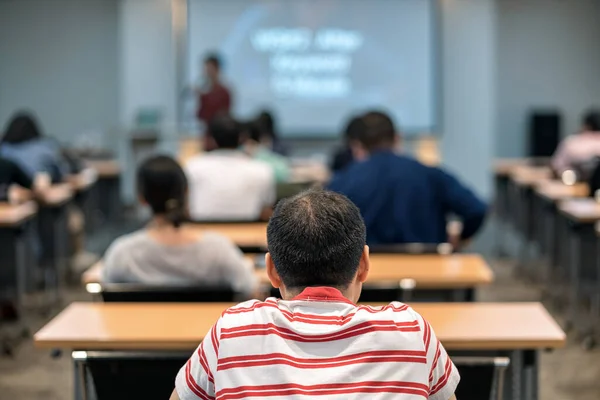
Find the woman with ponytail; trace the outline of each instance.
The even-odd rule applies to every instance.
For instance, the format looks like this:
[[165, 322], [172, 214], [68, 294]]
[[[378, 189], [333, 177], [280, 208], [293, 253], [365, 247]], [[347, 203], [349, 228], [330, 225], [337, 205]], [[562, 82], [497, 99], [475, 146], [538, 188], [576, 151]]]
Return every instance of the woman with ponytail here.
[[103, 279], [106, 283], [140, 283], [152, 285], [186, 285], [219, 284], [230, 285], [234, 290], [251, 294], [256, 288], [256, 281], [251, 267], [244, 259], [240, 250], [226, 238], [215, 233], [199, 233], [185, 224], [188, 217], [188, 183], [184, 171], [173, 158], [166, 156], [153, 156], [140, 165], [137, 175], [139, 201], [150, 208], [153, 216], [151, 221], [145, 229], [124, 236], [116, 240], [105, 253]]

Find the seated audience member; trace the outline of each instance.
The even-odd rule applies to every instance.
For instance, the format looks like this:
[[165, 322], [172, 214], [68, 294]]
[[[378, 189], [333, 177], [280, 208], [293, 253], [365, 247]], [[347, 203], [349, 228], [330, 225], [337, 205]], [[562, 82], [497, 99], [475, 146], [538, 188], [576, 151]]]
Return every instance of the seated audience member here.
[[126, 235], [116, 240], [107, 251], [104, 260], [103, 281], [113, 283], [140, 283], [152, 285], [166, 285], [229, 284], [234, 290], [250, 294], [256, 289], [256, 281], [251, 267], [244, 259], [240, 250], [226, 238], [214, 233], [199, 233], [183, 223], [187, 218], [187, 204], [188, 184], [184, 171], [175, 160], [166, 156], [154, 156], [142, 163], [138, 171], [138, 195], [141, 202], [149, 206], [153, 214], [152, 221], [145, 229]]
[[256, 119], [257, 126], [260, 132], [260, 143], [265, 147], [278, 154], [284, 156], [288, 156], [288, 148], [280, 141], [277, 131], [275, 119], [271, 112], [265, 110], [260, 113]]
[[595, 158], [600, 156], [600, 111], [590, 111], [583, 116], [581, 129], [580, 133], [568, 137], [563, 139], [552, 158], [551, 164], [554, 171], [560, 176], [565, 170], [578, 169], [585, 163], [591, 161]]
[[398, 302], [382, 307], [357, 306], [363, 283], [367, 278], [369, 270], [369, 248], [365, 245], [366, 231], [359, 210], [344, 196], [328, 191], [312, 190], [281, 201], [278, 205], [268, 225], [269, 252], [266, 256], [267, 273], [273, 286], [279, 290], [283, 299], [270, 298], [263, 302], [255, 300], [240, 304], [225, 311], [178, 374], [171, 399], [188, 400], [214, 398], [297, 398], [301, 395], [341, 399], [394, 398], [401, 393], [411, 398], [427, 398], [431, 400], [454, 400], [454, 392], [461, 377], [428, 323], [410, 307]]
[[240, 125], [230, 117], [225, 115], [215, 118], [209, 125], [209, 130], [217, 148], [213, 151], [195, 156], [187, 163], [186, 171], [190, 184], [190, 195], [189, 200], [191, 217], [195, 220], [243, 220], [250, 221], [268, 218], [275, 200], [275, 180], [272, 168], [260, 161], [254, 160], [249, 156], [239, 149], [241, 132]]
[[33, 116], [26, 113], [19, 113], [11, 119], [0, 143], [0, 155], [18, 164], [28, 175], [32, 179], [39, 173], [45, 173], [49, 174], [53, 182], [62, 182], [68, 172], [68, 166], [62, 157], [60, 147], [52, 140], [43, 136], [36, 121]]
[[5, 158], [0, 157], [0, 202], [4, 202], [9, 200], [9, 191], [12, 185], [17, 185], [23, 189], [32, 189], [33, 185], [33, 179], [29, 176], [15, 163]]
[[352, 144], [356, 141], [359, 129], [364, 129], [364, 125], [360, 116], [354, 116], [349, 122], [344, 132], [344, 144], [342, 148], [337, 149], [333, 157], [331, 168], [334, 173], [344, 169], [354, 161], [354, 157], [352, 149]]
[[[336, 175], [330, 184], [329, 189], [345, 194], [358, 206], [364, 218], [367, 229], [367, 240], [370, 245], [409, 243], [442, 243], [450, 240], [455, 247], [459, 247], [466, 240], [472, 237], [481, 227], [486, 215], [487, 207], [477, 196], [454, 177], [442, 169], [426, 166], [411, 158], [394, 152], [397, 141], [397, 134], [392, 120], [385, 114], [378, 112], [370, 112], [363, 116], [364, 129], [359, 130], [355, 151], [364, 152], [367, 158], [363, 162], [351, 164], [347, 169]], [[449, 238], [446, 231], [447, 219], [450, 215], [455, 215], [462, 220], [463, 228], [460, 236]]]
[[289, 163], [287, 158], [271, 150], [269, 147], [265, 146], [261, 140], [258, 124], [254, 121], [249, 122], [244, 124], [242, 128], [244, 131], [243, 149], [247, 154], [256, 160], [261, 161], [269, 165], [273, 171], [276, 182], [288, 182], [291, 173]]

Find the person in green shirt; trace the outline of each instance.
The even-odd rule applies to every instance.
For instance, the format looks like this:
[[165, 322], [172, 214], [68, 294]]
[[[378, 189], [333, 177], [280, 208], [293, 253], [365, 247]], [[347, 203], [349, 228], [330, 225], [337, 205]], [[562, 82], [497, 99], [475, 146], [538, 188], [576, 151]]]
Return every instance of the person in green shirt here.
[[289, 162], [287, 158], [273, 151], [263, 143], [260, 127], [256, 121], [251, 121], [243, 124], [243, 132], [242, 147], [245, 152], [255, 159], [266, 163], [273, 169], [275, 178], [277, 183], [288, 182], [291, 174]]

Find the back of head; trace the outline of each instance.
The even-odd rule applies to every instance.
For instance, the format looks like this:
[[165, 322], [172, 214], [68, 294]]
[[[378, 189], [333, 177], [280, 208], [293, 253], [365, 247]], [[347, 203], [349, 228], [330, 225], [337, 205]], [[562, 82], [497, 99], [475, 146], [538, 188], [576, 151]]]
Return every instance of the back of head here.
[[42, 135], [35, 117], [31, 114], [24, 112], [20, 112], [13, 116], [7, 125], [4, 135], [2, 139], [2, 143], [6, 143], [15, 144], [22, 143], [43, 137]]
[[347, 197], [334, 192], [319, 190], [310, 190], [281, 201], [277, 206], [268, 225], [267, 234], [269, 251], [277, 272], [286, 287], [301, 289], [311, 286], [332, 286], [344, 289], [351, 283], [357, 272], [366, 241], [366, 229], [358, 208]]
[[225, 149], [236, 149], [240, 144], [240, 124], [228, 115], [222, 114], [212, 119], [209, 124], [208, 130], [218, 148]]
[[138, 194], [150, 207], [154, 215], [161, 215], [171, 222], [175, 227], [179, 227], [187, 218], [187, 200], [188, 184], [186, 176], [182, 168], [173, 158], [162, 155], [150, 157], [139, 166], [137, 176], [138, 190]]
[[221, 69], [222, 65], [221, 59], [219, 55], [216, 53], [208, 53], [204, 58], [204, 63], [213, 66], [217, 71]]
[[271, 112], [264, 110], [256, 117], [256, 122], [260, 130], [260, 134], [268, 137], [272, 139], [277, 137], [274, 118]]
[[364, 134], [364, 130], [366, 129], [362, 116], [353, 116], [348, 122], [344, 131], [344, 136], [347, 142], [358, 140], [359, 137]]
[[591, 110], [586, 112], [583, 118], [582, 124], [584, 130], [596, 132], [600, 132], [600, 110]]
[[357, 130], [358, 135], [357, 140], [366, 150], [370, 152], [381, 149], [389, 149], [393, 147], [396, 139], [396, 131], [395, 126], [391, 118], [386, 113], [378, 111], [370, 111], [361, 118], [364, 125], [362, 129]]
[[261, 139], [261, 131], [256, 120], [252, 120], [240, 124], [240, 129], [243, 133], [244, 139], [249, 139], [258, 143], [260, 143]]

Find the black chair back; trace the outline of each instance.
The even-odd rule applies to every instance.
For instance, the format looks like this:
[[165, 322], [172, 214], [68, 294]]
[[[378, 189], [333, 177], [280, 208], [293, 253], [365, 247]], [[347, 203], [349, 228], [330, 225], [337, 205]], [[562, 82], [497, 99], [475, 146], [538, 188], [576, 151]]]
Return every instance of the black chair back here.
[[397, 244], [376, 245], [370, 246], [370, 253], [373, 254], [381, 253], [402, 254], [438, 254], [442, 255], [451, 254], [453, 251], [453, 247], [448, 243], [403, 243]]
[[109, 284], [102, 286], [100, 293], [104, 302], [233, 302], [239, 300], [239, 295], [232, 288], [225, 286], [195, 286], [191, 287], [181, 286], [153, 286], [134, 284]]
[[456, 391], [456, 398], [462, 400], [503, 400], [504, 378], [505, 372], [510, 362], [508, 358], [504, 357], [453, 357], [452, 360], [460, 373], [461, 379]]
[[74, 358], [81, 371], [84, 395], [81, 397], [85, 400], [91, 399], [102, 400], [159, 399], [168, 399], [175, 386], [175, 378], [180, 368], [184, 366], [190, 356], [190, 353], [162, 353], [158, 352], [146, 353], [114, 352], [74, 352]]

